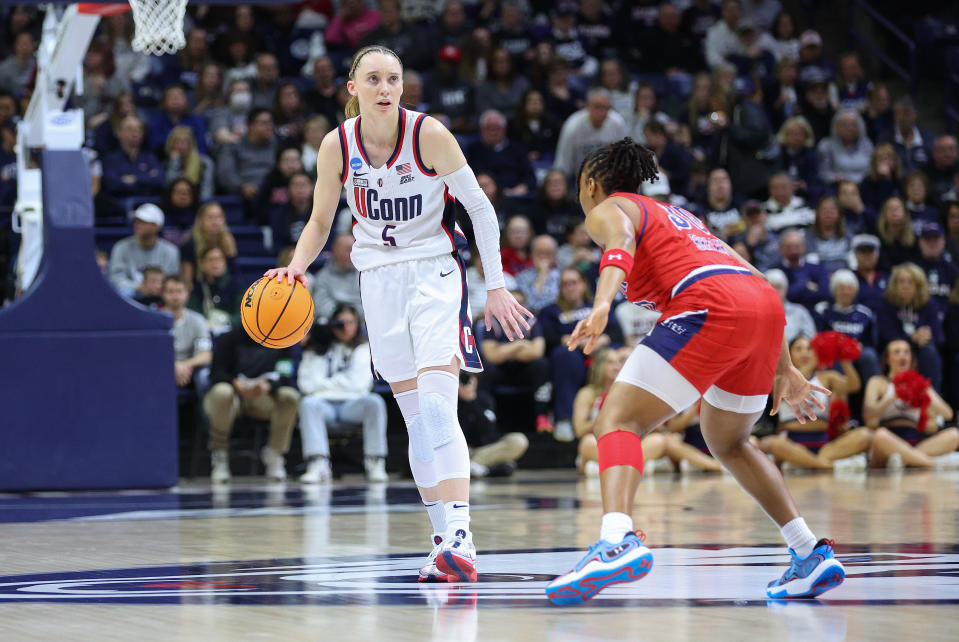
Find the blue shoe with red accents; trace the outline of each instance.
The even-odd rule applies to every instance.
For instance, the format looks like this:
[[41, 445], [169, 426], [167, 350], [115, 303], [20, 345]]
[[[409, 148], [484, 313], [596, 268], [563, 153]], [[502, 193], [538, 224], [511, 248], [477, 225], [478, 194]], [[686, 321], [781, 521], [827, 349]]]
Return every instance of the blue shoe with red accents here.
[[476, 551], [472, 539], [472, 534], [460, 528], [452, 536], [445, 539], [436, 558], [436, 567], [438, 571], [447, 575], [446, 582], [477, 582], [476, 559]]
[[845, 576], [844, 566], [834, 557], [834, 541], [826, 539], [820, 539], [810, 555], [800, 559], [794, 551], [790, 548], [791, 563], [789, 568], [782, 577], [769, 583], [766, 590], [768, 598], [779, 599], [804, 598], [813, 598], [841, 584]]
[[640, 532], [627, 534], [621, 542], [614, 544], [602, 539], [592, 545], [587, 553], [571, 571], [556, 578], [545, 587], [546, 595], [551, 602], [558, 605], [572, 605], [581, 604], [595, 596], [603, 589], [613, 584], [636, 581], [646, 576], [653, 566], [653, 558], [651, 552], [644, 544], [645, 535]]

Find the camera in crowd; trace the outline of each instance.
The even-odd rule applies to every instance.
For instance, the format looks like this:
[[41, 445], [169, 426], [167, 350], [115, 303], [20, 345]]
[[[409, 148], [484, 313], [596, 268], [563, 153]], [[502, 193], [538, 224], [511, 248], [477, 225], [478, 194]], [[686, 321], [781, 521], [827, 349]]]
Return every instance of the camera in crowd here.
[[334, 318], [320, 320], [314, 324], [310, 332], [306, 347], [306, 349], [312, 350], [318, 354], [325, 354], [335, 340], [333, 330], [345, 328], [345, 324], [342, 319]]

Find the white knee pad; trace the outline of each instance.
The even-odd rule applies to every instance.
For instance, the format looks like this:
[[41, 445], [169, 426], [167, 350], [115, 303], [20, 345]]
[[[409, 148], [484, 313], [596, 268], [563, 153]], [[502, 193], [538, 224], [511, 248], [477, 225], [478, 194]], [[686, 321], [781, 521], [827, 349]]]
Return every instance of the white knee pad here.
[[[457, 478], [470, 478], [469, 451], [456, 414], [459, 381], [457, 376], [445, 371], [433, 370], [422, 373], [418, 378], [418, 393], [420, 412], [417, 440], [429, 445], [432, 451], [430, 458], [432, 462], [436, 482]], [[419, 456], [418, 447], [414, 443], [411, 429], [411, 443], [414, 455]]]
[[418, 394], [420, 415], [425, 438], [433, 449], [439, 448], [455, 439], [457, 433], [462, 434], [459, 428], [456, 411], [458, 399], [458, 377], [446, 371], [433, 370], [422, 373], [418, 378]]
[[[408, 451], [409, 461], [412, 474], [414, 481], [419, 488], [431, 488], [436, 486], [440, 482], [437, 478], [436, 471], [433, 459], [433, 451], [429, 448], [429, 460], [423, 460], [422, 455], [414, 451], [414, 444], [417, 443], [414, 439], [412, 430], [410, 430], [410, 439]], [[414, 423], [419, 423], [419, 417], [417, 417]]]

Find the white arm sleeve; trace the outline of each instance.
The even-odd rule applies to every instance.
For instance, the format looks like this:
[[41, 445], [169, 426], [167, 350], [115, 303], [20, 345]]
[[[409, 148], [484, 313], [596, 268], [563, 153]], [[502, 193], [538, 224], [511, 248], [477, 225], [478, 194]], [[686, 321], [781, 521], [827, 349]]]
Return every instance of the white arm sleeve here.
[[472, 222], [476, 244], [483, 266], [487, 290], [505, 287], [500, 250], [498, 219], [491, 203], [480, 187], [471, 168], [468, 164], [442, 178], [449, 190], [450, 194], [464, 206]]

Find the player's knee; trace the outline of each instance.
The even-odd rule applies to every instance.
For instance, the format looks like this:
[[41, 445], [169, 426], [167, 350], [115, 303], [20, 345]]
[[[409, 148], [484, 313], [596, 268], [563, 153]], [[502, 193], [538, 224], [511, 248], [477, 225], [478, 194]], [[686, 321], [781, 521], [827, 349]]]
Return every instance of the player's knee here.
[[437, 448], [453, 440], [459, 430], [455, 407], [441, 394], [431, 392], [420, 395], [420, 413], [425, 432], [425, 436], [432, 447]]

